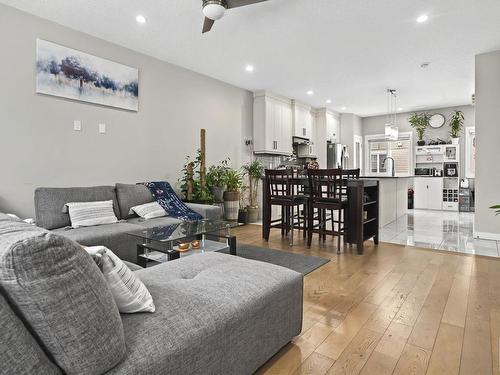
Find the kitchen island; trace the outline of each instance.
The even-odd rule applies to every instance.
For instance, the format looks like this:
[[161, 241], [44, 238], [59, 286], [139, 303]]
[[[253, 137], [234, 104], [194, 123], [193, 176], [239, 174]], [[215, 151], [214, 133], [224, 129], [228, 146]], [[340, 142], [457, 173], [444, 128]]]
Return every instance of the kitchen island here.
[[362, 176], [361, 179], [378, 180], [379, 182], [379, 227], [381, 228], [390, 223], [396, 220], [407, 213], [407, 195], [408, 187], [411, 186], [411, 181], [413, 177], [371, 176]]

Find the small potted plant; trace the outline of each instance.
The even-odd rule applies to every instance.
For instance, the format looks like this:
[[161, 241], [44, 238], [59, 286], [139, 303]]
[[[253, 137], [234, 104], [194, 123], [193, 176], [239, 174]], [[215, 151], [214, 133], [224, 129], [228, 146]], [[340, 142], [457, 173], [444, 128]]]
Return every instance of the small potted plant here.
[[418, 138], [417, 145], [420, 146], [424, 146], [425, 144], [424, 136], [429, 122], [430, 116], [429, 114], [424, 112], [420, 114], [416, 113], [412, 114], [409, 118], [408, 120], [410, 124], [415, 130], [417, 134]]
[[259, 208], [257, 204], [257, 198], [259, 183], [263, 176], [264, 172], [264, 168], [262, 164], [259, 160], [255, 160], [252, 162], [244, 165], [243, 168], [244, 173], [248, 176], [249, 182], [249, 200], [250, 202], [248, 208], [248, 223], [255, 223], [258, 219]]
[[226, 219], [235, 221], [238, 219], [239, 205], [240, 193], [240, 189], [242, 186], [242, 178], [241, 173], [237, 170], [229, 168], [226, 174], [226, 190], [223, 195], [224, 203], [224, 210]]
[[449, 120], [450, 131], [451, 141], [452, 144], [459, 144], [459, 136], [462, 130], [464, 119], [464, 115], [462, 111], [458, 110], [456, 110], [451, 116]]
[[207, 172], [206, 177], [207, 186], [210, 190], [214, 198], [215, 202], [223, 202], [223, 194], [225, 190], [226, 186], [226, 174], [227, 174], [229, 159], [225, 159], [218, 165], [214, 165], [210, 166]]
[[248, 206], [247, 202], [248, 202], [247, 196], [248, 186], [242, 186], [240, 190], [240, 197], [238, 217], [238, 222], [241, 223], [245, 224], [249, 223], [248, 216]]

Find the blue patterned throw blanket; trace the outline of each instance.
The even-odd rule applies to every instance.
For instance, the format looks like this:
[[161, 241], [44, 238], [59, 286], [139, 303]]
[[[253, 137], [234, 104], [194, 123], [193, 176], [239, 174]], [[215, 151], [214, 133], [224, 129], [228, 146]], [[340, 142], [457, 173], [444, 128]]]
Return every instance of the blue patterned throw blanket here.
[[164, 181], [159, 182], [146, 182], [145, 185], [150, 191], [153, 197], [167, 213], [170, 216], [185, 221], [194, 221], [204, 219], [201, 215], [190, 208], [179, 198], [169, 183]]

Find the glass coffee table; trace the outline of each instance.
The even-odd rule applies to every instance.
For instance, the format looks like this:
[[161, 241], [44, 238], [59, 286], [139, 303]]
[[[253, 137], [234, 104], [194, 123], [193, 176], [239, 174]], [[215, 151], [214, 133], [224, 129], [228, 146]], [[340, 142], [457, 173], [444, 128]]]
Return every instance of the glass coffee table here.
[[[241, 223], [219, 220], [214, 220], [207, 219], [191, 222], [184, 222], [133, 231], [126, 233], [129, 235], [137, 238], [141, 241], [137, 245], [137, 264], [145, 268], [148, 262], [156, 262], [161, 263], [177, 259], [181, 257], [198, 253], [212, 251], [217, 251], [229, 248], [229, 253], [236, 256], [236, 237], [231, 234], [231, 229], [242, 225]], [[193, 240], [198, 240], [200, 243], [200, 249], [192, 249], [190, 244], [190, 250], [180, 250], [178, 244], [183, 243], [189, 243]], [[226, 240], [220, 243], [221, 238]]]

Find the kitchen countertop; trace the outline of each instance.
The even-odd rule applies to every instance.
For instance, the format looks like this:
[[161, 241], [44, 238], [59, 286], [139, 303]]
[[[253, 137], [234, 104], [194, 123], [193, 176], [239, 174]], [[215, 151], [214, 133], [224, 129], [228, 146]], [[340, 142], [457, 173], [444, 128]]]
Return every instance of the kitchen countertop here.
[[[421, 176], [360, 176], [360, 178], [367, 179], [405, 179], [410, 178], [419, 177]], [[431, 176], [424, 176], [427, 177], [433, 177]]]

